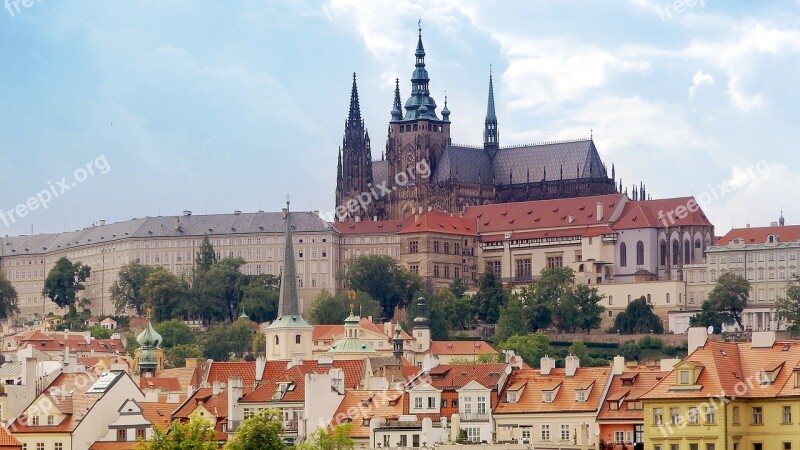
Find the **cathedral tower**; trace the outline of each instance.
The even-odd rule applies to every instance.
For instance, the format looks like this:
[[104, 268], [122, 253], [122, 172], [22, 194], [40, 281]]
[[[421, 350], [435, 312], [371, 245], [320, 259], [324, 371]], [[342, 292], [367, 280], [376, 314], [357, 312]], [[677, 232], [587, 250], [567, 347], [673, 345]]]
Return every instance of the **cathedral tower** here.
[[493, 159], [499, 149], [499, 134], [496, 114], [495, 109], [495, 102], [494, 98], [492, 74], [490, 68], [489, 90], [488, 97], [487, 112], [484, 127], [484, 148], [489, 155], [489, 157]]

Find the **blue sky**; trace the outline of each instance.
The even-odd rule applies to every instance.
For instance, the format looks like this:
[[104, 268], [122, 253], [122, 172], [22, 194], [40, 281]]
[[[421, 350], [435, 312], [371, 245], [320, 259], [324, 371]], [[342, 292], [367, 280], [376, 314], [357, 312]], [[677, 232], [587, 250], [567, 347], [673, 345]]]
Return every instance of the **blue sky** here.
[[[389, 1], [331, 0], [323, 2], [284, 1], [137, 1], [121, 2], [36, 0], [29, 6], [10, 0], [0, 14], [0, 210], [11, 210], [65, 177], [71, 188], [8, 226], [0, 219], [0, 235], [74, 230], [100, 220], [117, 221], [135, 217], [178, 214], [187, 208], [196, 214], [279, 209], [290, 192], [295, 209], [331, 210], [334, 199], [336, 156], [348, 107], [352, 72], [357, 72], [362, 110], [376, 159], [384, 147], [395, 77], [400, 77], [402, 97], [408, 96], [418, 18], [422, 20], [432, 94], [441, 107], [447, 92], [454, 143], [481, 143], [489, 66], [493, 66], [502, 145], [587, 137], [591, 130], [603, 158], [629, 186], [644, 180], [652, 197], [706, 195], [705, 209], [721, 234], [732, 226], [765, 225], [777, 219], [782, 206], [788, 223], [800, 223], [800, 204], [795, 199], [800, 180], [800, 154], [797, 150], [800, 58], [800, 1], [689, 1], [629, 0], [541, 1]], [[76, 172], [101, 161], [111, 169], [74, 181]]]

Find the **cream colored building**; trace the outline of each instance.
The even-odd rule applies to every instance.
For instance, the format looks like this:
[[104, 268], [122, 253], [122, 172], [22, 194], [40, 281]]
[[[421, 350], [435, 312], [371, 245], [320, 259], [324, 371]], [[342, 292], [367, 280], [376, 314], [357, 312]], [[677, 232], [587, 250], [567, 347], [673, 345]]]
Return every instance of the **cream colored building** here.
[[601, 303], [605, 308], [601, 330], [612, 326], [617, 315], [625, 310], [630, 302], [644, 296], [649, 305], [653, 305], [653, 311], [661, 319], [665, 330], [669, 330], [669, 312], [675, 310], [681, 310], [685, 308], [686, 288], [686, 283], [682, 281], [671, 280], [659, 281], [647, 281], [637, 282], [630, 280], [632, 282], [597, 285], [598, 291], [604, 298]]
[[[0, 268], [18, 291], [21, 315], [29, 320], [51, 313], [64, 313], [56, 305], [41, 295], [45, 278], [56, 261], [62, 256], [91, 266], [92, 272], [80, 296], [90, 301], [92, 314], [113, 314], [113, 305], [108, 292], [122, 266], [132, 261], [148, 265], [161, 265], [177, 275], [191, 273], [195, 256], [204, 235], [208, 235], [218, 258], [241, 257], [247, 262], [240, 270], [247, 275], [269, 274], [280, 275], [283, 262], [284, 231], [282, 213], [241, 213], [213, 215], [193, 215], [188, 210], [181, 216], [151, 217], [110, 224], [101, 223], [96, 226], [65, 233], [0, 238]], [[335, 275], [339, 265], [337, 232], [316, 214], [311, 212], [292, 213], [296, 255], [298, 292], [303, 310], [321, 289], [335, 289]]]

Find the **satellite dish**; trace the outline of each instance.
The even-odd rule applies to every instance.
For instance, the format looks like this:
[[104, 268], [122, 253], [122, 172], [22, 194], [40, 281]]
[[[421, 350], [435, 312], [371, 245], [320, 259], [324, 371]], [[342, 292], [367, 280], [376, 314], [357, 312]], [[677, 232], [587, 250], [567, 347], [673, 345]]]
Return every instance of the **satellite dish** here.
[[708, 335], [712, 335], [714, 332], [714, 327], [712, 326], [708, 326], [706, 331]]

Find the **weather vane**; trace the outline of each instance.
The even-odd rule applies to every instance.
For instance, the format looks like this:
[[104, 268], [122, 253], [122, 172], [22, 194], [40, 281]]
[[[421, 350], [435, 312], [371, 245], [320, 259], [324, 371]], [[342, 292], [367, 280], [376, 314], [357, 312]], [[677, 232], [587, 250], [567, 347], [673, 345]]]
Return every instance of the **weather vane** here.
[[421, 34], [421, 17], [418, 21], [418, 29]]

